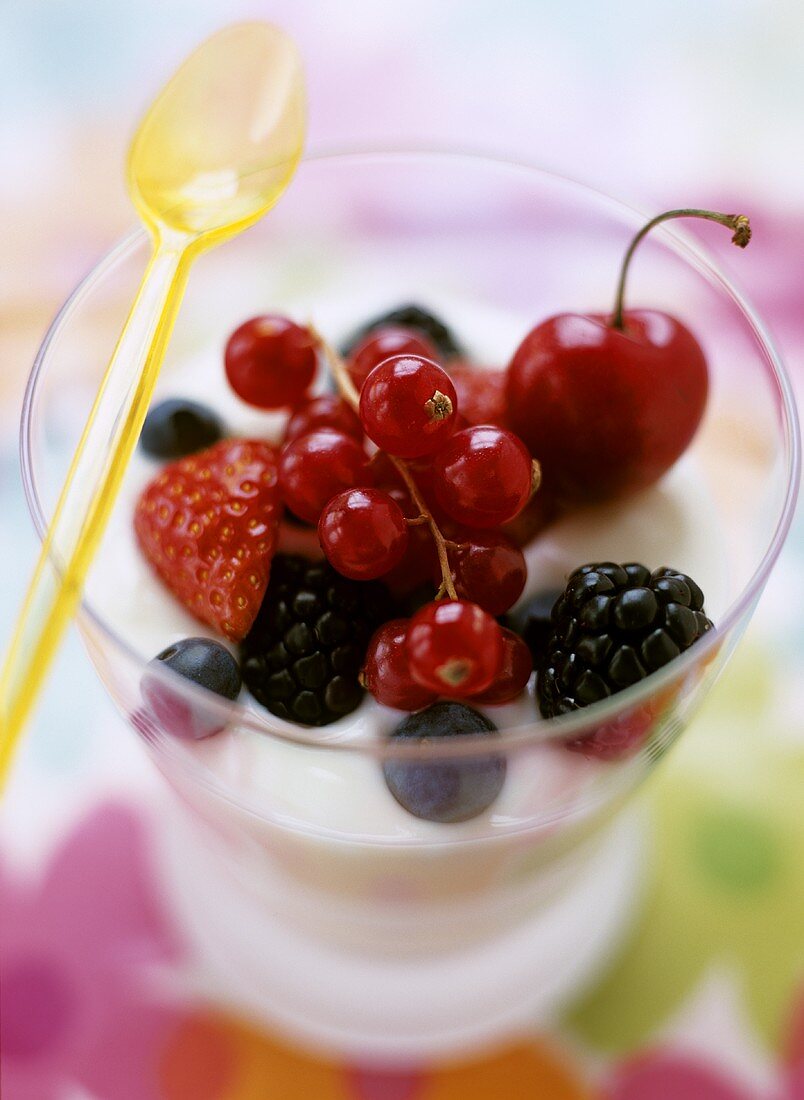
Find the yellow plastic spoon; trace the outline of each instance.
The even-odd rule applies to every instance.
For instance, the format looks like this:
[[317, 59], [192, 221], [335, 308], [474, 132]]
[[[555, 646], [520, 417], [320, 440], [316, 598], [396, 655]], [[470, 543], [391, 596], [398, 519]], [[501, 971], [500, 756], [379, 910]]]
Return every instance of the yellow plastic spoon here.
[[78, 604], [86, 575], [101, 539], [147, 411], [193, 260], [198, 254], [251, 226], [277, 202], [292, 178], [302, 152], [305, 128], [305, 93], [301, 63], [293, 42], [275, 26], [254, 22], [230, 26], [211, 37], [185, 61], [147, 112], [130, 147], [126, 176], [131, 197], [153, 240], [153, 251], [143, 281], [102, 382], [61, 493], [0, 676], [0, 791], [14, 750], [68, 624]]

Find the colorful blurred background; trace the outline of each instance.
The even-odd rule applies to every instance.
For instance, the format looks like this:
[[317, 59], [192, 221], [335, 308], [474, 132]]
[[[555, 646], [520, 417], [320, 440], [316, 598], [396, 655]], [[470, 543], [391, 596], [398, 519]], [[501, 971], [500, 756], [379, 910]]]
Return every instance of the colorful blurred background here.
[[[800, 673], [804, 647], [804, 522], [799, 520], [743, 646], [692, 730], [652, 780], [643, 796], [660, 836], [646, 872], [647, 904], [622, 951], [565, 1020], [463, 1063], [381, 1066], [322, 1057], [235, 1015], [212, 995], [199, 996], [178, 930], [155, 886], [147, 837], [163, 788], [134, 739], [113, 735], [119, 725], [74, 635], [65, 648], [0, 813], [0, 997], [3, 1100], [77, 1096], [116, 1100], [239, 1098], [390, 1100], [605, 1097], [614, 1100], [800, 1100], [804, 1094], [804, 706]], [[801, 393], [804, 376], [804, 161], [800, 149], [804, 120], [804, 9], [792, 0], [683, 0], [570, 4], [549, 0], [408, 0], [403, 5], [366, 0], [191, 0], [0, 0], [0, 637], [6, 638], [35, 547], [16, 464], [16, 433], [23, 385], [42, 334], [65, 295], [134, 222], [120, 170], [130, 132], [144, 106], [181, 57], [206, 34], [233, 19], [258, 16], [279, 23], [297, 39], [309, 78], [311, 150], [367, 146], [445, 146], [507, 155], [576, 176], [651, 212], [687, 204], [745, 211], [751, 215], [755, 239], [744, 256], [704, 227], [702, 238], [763, 312]], [[157, 985], [141, 980], [145, 962], [171, 976]]]

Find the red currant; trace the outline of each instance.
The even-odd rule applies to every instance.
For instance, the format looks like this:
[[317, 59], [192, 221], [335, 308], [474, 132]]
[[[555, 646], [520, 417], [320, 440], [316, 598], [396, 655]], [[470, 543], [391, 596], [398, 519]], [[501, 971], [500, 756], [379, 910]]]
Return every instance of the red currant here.
[[366, 379], [373, 369], [388, 358], [399, 356], [411, 356], [422, 357], [429, 360], [438, 361], [438, 353], [434, 346], [424, 335], [405, 327], [393, 325], [386, 325], [373, 330], [360, 341], [350, 353], [347, 362], [347, 368], [356, 388], [360, 391]]
[[360, 401], [360, 416], [367, 435], [383, 450], [396, 457], [415, 458], [432, 453], [442, 447], [454, 430], [457, 413], [457, 399], [454, 387], [447, 373], [434, 362], [420, 357], [404, 356], [387, 360], [374, 368], [363, 386]]
[[501, 628], [502, 640], [502, 658], [499, 671], [494, 681], [488, 689], [473, 696], [473, 701], [485, 705], [500, 705], [512, 701], [520, 695], [527, 685], [533, 666], [531, 653], [527, 645], [519, 635], [506, 628]]
[[225, 351], [225, 370], [231, 387], [240, 398], [251, 405], [267, 409], [276, 409], [295, 406], [303, 398], [315, 376], [317, 364], [317, 342], [310, 331], [281, 316], [267, 315], [253, 318], [237, 328], [228, 340]]
[[501, 630], [495, 619], [475, 604], [465, 601], [442, 600], [427, 604], [417, 612], [411, 620], [407, 635], [407, 649], [411, 674], [418, 683], [436, 692], [456, 697], [470, 696], [488, 688], [498, 673], [503, 649]]
[[422, 686], [411, 678], [406, 647], [406, 638], [409, 619], [395, 619], [386, 623], [377, 630], [370, 641], [362, 673], [362, 679], [365, 687], [381, 704], [401, 710], [412, 711], [424, 708], [436, 701], [436, 693]]
[[322, 394], [308, 400], [295, 409], [288, 422], [284, 440], [288, 442], [311, 431], [323, 428], [329, 428], [340, 431], [360, 441], [363, 439], [363, 429], [358, 415], [346, 401], [333, 394]]
[[521, 549], [499, 531], [464, 531], [455, 537], [458, 547], [449, 551], [453, 580], [459, 597], [473, 601], [492, 615], [497, 616], [509, 610], [522, 594], [527, 578], [527, 566]]
[[323, 508], [334, 495], [346, 489], [370, 485], [372, 480], [367, 456], [361, 445], [352, 437], [332, 429], [320, 429], [294, 439], [284, 447], [279, 460], [279, 483], [285, 503], [296, 516], [310, 523], [317, 523]]
[[341, 492], [331, 499], [322, 511], [318, 525], [319, 540], [328, 560], [342, 575], [355, 580], [370, 580], [383, 576], [400, 563], [408, 546], [408, 529], [405, 517], [399, 505], [389, 494], [373, 488], [355, 488]]
[[507, 413], [507, 373], [503, 370], [494, 370], [471, 366], [467, 364], [458, 364], [450, 367], [450, 374], [457, 393], [460, 410], [468, 425], [495, 424], [504, 427]]
[[519, 438], [507, 430], [491, 425], [466, 428], [455, 434], [435, 456], [433, 462], [433, 481], [436, 498], [445, 512], [456, 521], [474, 527], [496, 527], [511, 520], [521, 512], [531, 495], [533, 471], [530, 454]]

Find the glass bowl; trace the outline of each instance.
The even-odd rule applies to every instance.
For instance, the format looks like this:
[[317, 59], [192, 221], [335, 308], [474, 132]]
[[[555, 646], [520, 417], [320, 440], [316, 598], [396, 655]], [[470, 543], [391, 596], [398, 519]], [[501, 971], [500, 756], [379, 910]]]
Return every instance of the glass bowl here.
[[[421, 746], [387, 739], [401, 715], [369, 704], [336, 725], [313, 730], [285, 723], [248, 701], [229, 704], [162, 669], [147, 673], [202, 728], [226, 728], [203, 741], [180, 737], [144, 703], [141, 687], [147, 661], [181, 635], [210, 633], [181, 612], [139, 561], [130, 530], [131, 502], [156, 468], [140, 455], [135, 462], [86, 590], [78, 624], [100, 679], [190, 810], [197, 828], [162, 830], [166, 879], [204, 955], [214, 955], [245, 1001], [266, 1015], [321, 1041], [379, 1051], [450, 1047], [501, 1032], [568, 996], [591, 972], [623, 926], [637, 894], [639, 841], [618, 812], [693, 715], [749, 621], [789, 527], [798, 483], [798, 425], [787, 375], [757, 315], [712, 259], [675, 227], [657, 229], [642, 243], [630, 277], [627, 306], [668, 310], [690, 327], [704, 347], [712, 374], [709, 409], [689, 451], [659, 485], [631, 499], [576, 512], [539, 534], [528, 553], [532, 588], [553, 589], [580, 563], [604, 559], [674, 566], [699, 580], [716, 628], [664, 669], [603, 703], [551, 721], [540, 720], [533, 698], [518, 707], [487, 708], [500, 735]], [[367, 319], [395, 305], [418, 301], [442, 315], [480, 362], [502, 368], [530, 327], [554, 312], [611, 309], [619, 261], [643, 215], [583, 185], [531, 167], [466, 155], [410, 152], [327, 155], [305, 160], [289, 193], [269, 218], [197, 264], [165, 363], [158, 396], [190, 395], [216, 404], [238, 434], [275, 435], [282, 418], [244, 408], [222, 385], [222, 350], [228, 334], [247, 317], [270, 310], [309, 320], [336, 343]], [[149, 253], [147, 237], [140, 231], [124, 239], [77, 287], [49, 329], [31, 373], [22, 417], [22, 458], [26, 491], [35, 526], [43, 533], [69, 459]], [[420, 820], [395, 803], [382, 777], [388, 764], [436, 769], [453, 781], [488, 762], [490, 750], [506, 767], [504, 787], [488, 811], [467, 821], [447, 825]]]

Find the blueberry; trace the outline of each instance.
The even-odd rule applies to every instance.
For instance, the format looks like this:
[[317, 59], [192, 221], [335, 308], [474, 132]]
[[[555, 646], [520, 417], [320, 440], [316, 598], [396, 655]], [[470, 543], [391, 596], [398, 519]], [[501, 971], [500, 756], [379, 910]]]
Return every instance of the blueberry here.
[[147, 415], [139, 441], [143, 451], [151, 457], [166, 460], [177, 459], [204, 449], [215, 443], [223, 437], [223, 425], [216, 413], [201, 404], [185, 399], [168, 399], [153, 407]]
[[343, 343], [340, 351], [346, 357], [361, 339], [374, 329], [386, 325], [396, 325], [416, 329], [427, 337], [444, 358], [448, 359], [463, 354], [463, 350], [443, 321], [431, 312], [416, 304], [411, 304], [395, 308], [373, 319], [362, 326]]
[[[194, 683], [228, 700], [237, 699], [241, 685], [241, 673], [236, 660], [225, 646], [209, 638], [193, 637], [184, 639], [166, 648], [149, 663], [150, 668], [164, 666]], [[180, 691], [171, 689], [163, 680], [146, 672], [142, 682], [142, 693], [153, 716], [161, 727], [182, 738], [193, 740], [201, 739], [221, 731], [220, 717], [207, 710], [201, 702], [185, 699]]]
[[551, 590], [535, 593], [524, 606], [510, 613], [512, 628], [521, 635], [531, 651], [535, 667], [540, 663], [545, 653], [548, 641], [553, 631], [552, 611], [563, 590]]
[[[430, 763], [410, 759], [388, 760], [383, 766], [385, 780], [393, 796], [405, 809], [418, 818], [439, 823], [454, 823], [468, 820], [481, 814], [494, 802], [503, 785], [506, 772], [506, 759], [498, 753], [480, 756], [451, 759], [442, 757]], [[455, 736], [497, 734], [496, 727], [484, 715], [465, 705], [454, 702], [438, 702], [421, 711], [408, 715], [393, 732], [392, 738], [419, 743], [424, 753], [429, 739], [443, 739]]]

